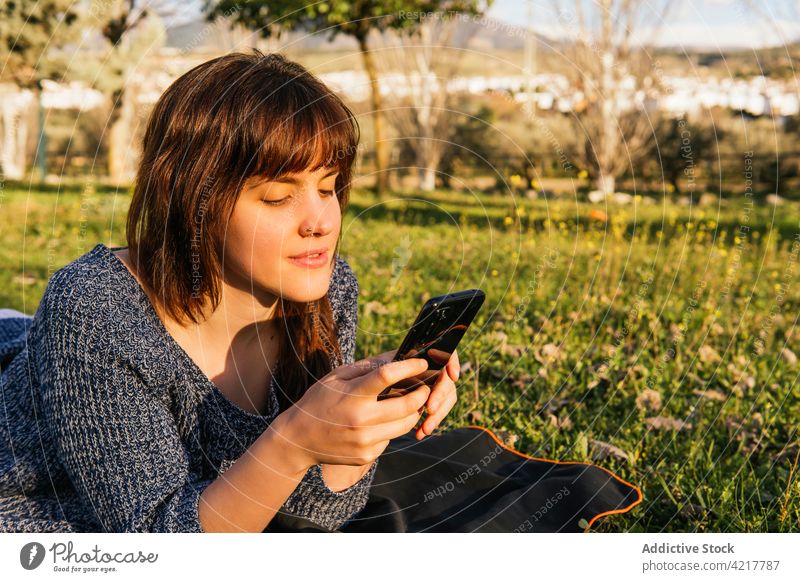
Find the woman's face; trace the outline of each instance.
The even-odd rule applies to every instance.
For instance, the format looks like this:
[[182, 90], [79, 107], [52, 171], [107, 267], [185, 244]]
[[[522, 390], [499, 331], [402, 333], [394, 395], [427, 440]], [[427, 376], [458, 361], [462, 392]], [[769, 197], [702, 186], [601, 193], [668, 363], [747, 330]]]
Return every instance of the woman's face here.
[[[320, 299], [327, 293], [333, 266], [333, 254], [341, 228], [341, 211], [335, 189], [337, 170], [333, 168], [323, 168], [319, 170], [284, 175], [273, 181], [265, 181], [253, 178], [247, 181], [237, 201], [225, 238], [223, 270], [227, 281], [252, 294], [265, 305], [270, 305], [274, 296], [297, 302], [308, 302]], [[291, 257], [324, 248], [325, 253], [320, 268], [295, 262]]]

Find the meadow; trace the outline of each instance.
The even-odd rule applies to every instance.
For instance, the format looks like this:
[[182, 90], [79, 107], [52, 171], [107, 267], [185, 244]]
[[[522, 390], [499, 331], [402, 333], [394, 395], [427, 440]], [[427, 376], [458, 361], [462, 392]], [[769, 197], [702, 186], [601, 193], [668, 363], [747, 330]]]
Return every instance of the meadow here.
[[[642, 489], [644, 501], [627, 514], [604, 518], [592, 527], [595, 531], [673, 532], [714, 531], [731, 532], [800, 531], [800, 500], [797, 373], [800, 254], [800, 207], [794, 202], [775, 208], [744, 198], [727, 198], [718, 206], [679, 205], [659, 198], [623, 206], [446, 191], [423, 195], [403, 194], [380, 202], [368, 191], [355, 190], [343, 224], [342, 253], [359, 277], [360, 297], [357, 359], [396, 348], [425, 298], [451, 291], [479, 287], [488, 299], [458, 350], [462, 366], [458, 403], [439, 430], [476, 424], [495, 431], [509, 446], [535, 457], [599, 463]], [[0, 251], [0, 305], [33, 314], [53, 272], [100, 243], [124, 246], [124, 222], [130, 194], [90, 183], [83, 187], [34, 189], [7, 184], [0, 195], [0, 222], [4, 243]]]

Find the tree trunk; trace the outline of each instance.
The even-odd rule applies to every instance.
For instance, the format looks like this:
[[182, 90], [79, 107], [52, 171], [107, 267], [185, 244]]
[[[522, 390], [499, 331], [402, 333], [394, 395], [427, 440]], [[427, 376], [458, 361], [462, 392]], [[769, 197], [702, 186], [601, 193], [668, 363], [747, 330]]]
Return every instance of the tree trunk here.
[[420, 190], [427, 192], [432, 192], [435, 188], [436, 168], [430, 167], [420, 166], [418, 167], [419, 185]]
[[123, 88], [114, 92], [112, 96], [112, 111], [109, 118], [108, 165], [108, 170], [111, 181], [117, 184], [123, 184], [132, 181], [134, 177], [131, 142], [132, 138], [131, 132], [132, 119], [134, 114], [131, 95]]
[[599, 144], [597, 185], [599, 190], [608, 196], [615, 192], [615, 177], [611, 169], [614, 165], [614, 158], [624, 154], [620, 149], [620, 143], [615, 113], [616, 99], [618, 92], [618, 82], [614, 75], [615, 61], [615, 56], [613, 48], [613, 38], [611, 0], [603, 0], [602, 4], [601, 75], [600, 83], [601, 87], [600, 95], [601, 101], [601, 121], [602, 133]]
[[378, 82], [377, 68], [365, 36], [361, 36], [357, 38], [362, 55], [365, 69], [370, 82], [372, 114], [374, 131], [375, 146], [376, 174], [376, 193], [380, 198], [388, 189], [388, 151], [384, 136], [384, 123], [382, 111], [382, 99]]
[[441, 143], [436, 142], [430, 134], [434, 128], [429, 125], [419, 124], [418, 129], [420, 135], [415, 146], [415, 159], [419, 189], [424, 192], [432, 192], [435, 188], [435, 181], [442, 155]]
[[615, 193], [615, 177], [608, 173], [599, 173], [595, 181], [597, 190], [601, 191], [604, 195], [609, 196]]
[[46, 117], [42, 99], [42, 91], [39, 90], [36, 97], [38, 124], [38, 135], [36, 153], [36, 160], [39, 170], [40, 181], [45, 182], [47, 175], [47, 145], [46, 122]]
[[681, 192], [679, 182], [679, 175], [672, 175], [669, 179], [669, 183], [672, 185], [674, 190], [674, 194], [681, 194]]
[[0, 163], [2, 167], [2, 172], [5, 179], [22, 179], [25, 173], [27, 133], [28, 125], [27, 107], [32, 97], [28, 92], [15, 91], [0, 98], [2, 109], [2, 123], [3, 127], [2, 148], [0, 155]]

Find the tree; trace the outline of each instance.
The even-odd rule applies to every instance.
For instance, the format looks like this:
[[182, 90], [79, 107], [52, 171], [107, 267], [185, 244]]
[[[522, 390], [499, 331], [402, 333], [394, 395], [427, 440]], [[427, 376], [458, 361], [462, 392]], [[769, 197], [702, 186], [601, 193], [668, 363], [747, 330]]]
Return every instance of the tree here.
[[206, 0], [206, 10], [211, 20], [224, 15], [252, 30], [258, 30], [263, 37], [278, 35], [285, 30], [303, 30], [310, 33], [324, 32], [330, 40], [341, 34], [354, 38], [358, 43], [365, 70], [370, 82], [372, 115], [375, 141], [376, 173], [376, 190], [379, 195], [388, 189], [388, 157], [383, 116], [383, 101], [378, 81], [378, 73], [369, 38], [371, 31], [412, 29], [420, 25], [421, 17], [432, 17], [445, 12], [479, 14], [479, 7], [488, 3], [477, 0], [356, 0], [349, 2], [322, 2], [310, 3], [303, 0], [254, 0], [243, 3], [239, 0]]
[[694, 194], [697, 187], [696, 183], [700, 169], [707, 161], [713, 160], [716, 155], [716, 143], [724, 138], [724, 133], [720, 127], [716, 129], [708, 124], [703, 124], [699, 121], [680, 117], [675, 119], [664, 117], [656, 123], [656, 137], [646, 156], [654, 163], [658, 163], [659, 168], [652, 168], [653, 175], [657, 175], [659, 170], [667, 184], [671, 185], [676, 193], [681, 193], [681, 181], [685, 182], [690, 193]]
[[[492, 130], [495, 120], [495, 111], [483, 104], [478, 105], [465, 103], [459, 110], [463, 113], [452, 123], [452, 135], [451, 140], [453, 144], [444, 151], [439, 168], [439, 179], [443, 187], [448, 188], [452, 187], [452, 177], [458, 174], [462, 168], [476, 168], [480, 171], [493, 171], [495, 168], [492, 157], [498, 149], [496, 135]], [[470, 107], [477, 107], [476, 111], [470, 113]]]
[[[8, 179], [22, 179], [26, 170], [27, 110], [31, 102], [36, 103], [41, 109], [41, 80], [49, 78], [60, 78], [63, 68], [63, 56], [58, 53], [64, 46], [77, 38], [77, 8], [73, 0], [19, 0], [0, 4], [0, 82], [6, 85], [1, 94], [3, 136], [0, 152], [0, 163], [4, 177]], [[43, 133], [43, 127], [39, 128], [40, 140]]]
[[91, 8], [87, 16], [87, 28], [94, 28], [96, 39], [102, 47], [99, 51], [90, 46], [90, 55], [86, 58], [73, 58], [72, 76], [86, 81], [109, 97], [111, 107], [107, 124], [108, 175], [113, 182], [122, 183], [130, 181], [134, 175], [133, 161], [130, 152], [130, 143], [135, 115], [129, 77], [144, 55], [162, 42], [165, 33], [158, 13], [167, 14], [171, 11], [171, 2], [151, 0], [92, 0]]
[[437, 171], [445, 151], [451, 146], [450, 142], [454, 130], [453, 121], [457, 114], [452, 106], [455, 96], [448, 89], [448, 81], [455, 76], [464, 54], [463, 47], [467, 45], [477, 28], [477, 24], [462, 25], [458, 18], [447, 17], [425, 18], [416, 28], [399, 31], [388, 31], [384, 34], [378, 60], [382, 74], [402, 75], [404, 87], [409, 89], [408, 94], [394, 98], [387, 111], [389, 121], [398, 131], [401, 138], [415, 153], [414, 165], [417, 173], [419, 190], [432, 191], [435, 186]]
[[[565, 51], [567, 59], [572, 63], [572, 76], [576, 88], [583, 93], [585, 106], [576, 112], [577, 132], [583, 135], [583, 146], [579, 151], [581, 165], [589, 170], [595, 181], [597, 189], [606, 194], [614, 193], [617, 178], [647, 151], [647, 144], [652, 138], [651, 122], [644, 108], [644, 97], [660, 85], [660, 79], [649, 55], [653, 53], [647, 49], [655, 42], [659, 24], [663, 22], [671, 4], [669, 0], [657, 2], [645, 2], [641, 0], [601, 0], [591, 3], [580, 0], [574, 0], [574, 11], [563, 9], [563, 3], [555, 5], [559, 20], [572, 37]], [[647, 41], [636, 47], [632, 46], [634, 31]], [[642, 14], [644, 7], [656, 15], [650, 23]]]

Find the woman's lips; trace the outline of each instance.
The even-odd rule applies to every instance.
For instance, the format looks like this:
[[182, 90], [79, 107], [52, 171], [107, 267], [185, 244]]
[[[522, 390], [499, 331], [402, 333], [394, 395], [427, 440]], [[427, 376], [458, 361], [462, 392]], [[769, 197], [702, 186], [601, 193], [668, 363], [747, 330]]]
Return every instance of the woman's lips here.
[[301, 257], [290, 257], [289, 260], [296, 265], [307, 268], [320, 268], [326, 266], [329, 261], [328, 251], [327, 250], [315, 256], [308, 255]]

